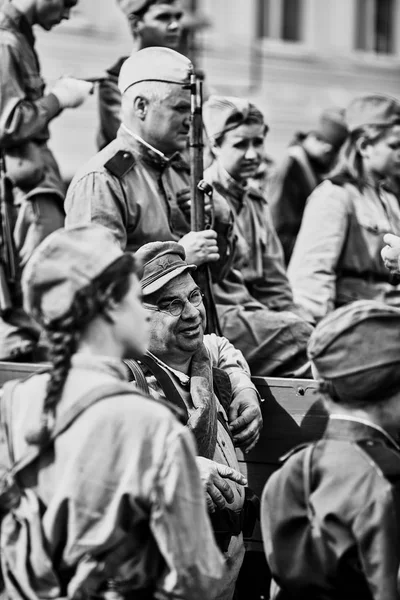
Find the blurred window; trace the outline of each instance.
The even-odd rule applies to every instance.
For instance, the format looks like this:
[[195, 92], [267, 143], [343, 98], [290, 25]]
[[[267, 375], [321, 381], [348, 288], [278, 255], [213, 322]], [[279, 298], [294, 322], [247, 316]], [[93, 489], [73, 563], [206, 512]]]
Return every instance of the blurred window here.
[[390, 54], [394, 52], [394, 24], [396, 21], [396, 3], [400, 0], [357, 0], [357, 4], [355, 41], [356, 49], [379, 53]]
[[303, 6], [304, 0], [258, 0], [257, 29], [257, 34], [259, 38], [267, 38], [285, 41], [296, 42], [302, 41], [303, 19], [304, 6]]

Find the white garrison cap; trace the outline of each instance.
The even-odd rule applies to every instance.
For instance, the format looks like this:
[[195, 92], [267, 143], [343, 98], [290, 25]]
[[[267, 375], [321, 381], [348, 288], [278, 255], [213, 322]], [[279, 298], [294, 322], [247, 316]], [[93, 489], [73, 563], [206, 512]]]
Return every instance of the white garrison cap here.
[[121, 69], [119, 77], [118, 86], [121, 94], [124, 94], [128, 88], [140, 82], [147, 81], [156, 81], [177, 84], [183, 86], [190, 84], [190, 76], [193, 71], [193, 66], [191, 62], [188, 58], [172, 49], [161, 47], [150, 47], [132, 53], [130, 57], [125, 61]]

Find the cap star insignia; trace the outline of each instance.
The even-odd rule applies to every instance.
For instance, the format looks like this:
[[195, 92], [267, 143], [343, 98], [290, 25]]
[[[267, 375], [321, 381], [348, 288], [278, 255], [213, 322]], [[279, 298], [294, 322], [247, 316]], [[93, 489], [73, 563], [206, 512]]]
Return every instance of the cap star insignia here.
[[166, 258], [161, 258], [159, 261], [159, 266], [164, 269], [166, 270], [174, 264], [175, 260], [171, 257], [164, 257]]

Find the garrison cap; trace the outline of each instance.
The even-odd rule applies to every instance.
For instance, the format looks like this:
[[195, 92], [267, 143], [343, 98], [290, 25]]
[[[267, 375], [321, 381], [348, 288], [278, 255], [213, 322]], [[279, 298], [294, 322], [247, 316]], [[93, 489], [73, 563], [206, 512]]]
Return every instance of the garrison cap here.
[[129, 88], [138, 83], [145, 81], [156, 81], [176, 84], [187, 87], [190, 83], [190, 76], [193, 72], [193, 66], [191, 62], [188, 58], [176, 51], [165, 47], [149, 47], [133, 53], [123, 64], [120, 72], [118, 84], [119, 89], [122, 95]]
[[393, 389], [400, 388], [400, 310], [379, 302], [367, 300], [360, 300], [338, 309], [323, 319], [312, 333], [308, 346], [308, 356], [315, 366], [321, 379], [330, 382], [339, 400], [350, 404], [355, 401], [377, 402]]
[[66, 314], [73, 303], [76, 293], [86, 287], [108, 267], [124, 254], [116, 240], [109, 230], [100, 225], [91, 224], [68, 229], [58, 229], [47, 237], [34, 251], [23, 273], [22, 282], [25, 311], [42, 324], [46, 325]]
[[321, 114], [317, 125], [313, 132], [320, 136], [324, 140], [335, 148], [338, 149], [344, 142], [348, 134], [348, 130], [344, 118], [344, 109], [333, 107], [325, 110]]
[[152, 242], [144, 245], [135, 253], [135, 257], [138, 263], [141, 274], [141, 284], [143, 296], [150, 295], [159, 290], [176, 277], [185, 272], [190, 272], [196, 269], [195, 265], [186, 263], [186, 255], [183, 246], [173, 241], [168, 241], [164, 242]]
[[348, 130], [351, 132], [368, 125], [385, 126], [400, 124], [400, 102], [395, 98], [389, 96], [377, 94], [371, 94], [358, 97], [353, 100], [347, 108], [345, 112], [345, 121], [347, 122]]
[[214, 142], [221, 138], [223, 134], [240, 126], [247, 120], [252, 118], [261, 124], [265, 125], [265, 134], [268, 130], [268, 126], [265, 123], [263, 115], [256, 106], [245, 99], [237, 97], [227, 97], [215, 95], [211, 95], [209, 99], [205, 102], [203, 109], [203, 120], [205, 129], [210, 142]]
[[148, 8], [155, 0], [117, 0], [117, 3], [122, 12], [127, 16], [134, 14], [140, 13], [144, 9]]

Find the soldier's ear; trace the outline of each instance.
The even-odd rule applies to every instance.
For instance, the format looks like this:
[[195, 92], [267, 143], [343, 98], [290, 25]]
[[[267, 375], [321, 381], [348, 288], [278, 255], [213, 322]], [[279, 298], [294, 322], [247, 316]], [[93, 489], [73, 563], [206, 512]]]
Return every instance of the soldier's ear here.
[[141, 120], [145, 120], [148, 110], [149, 102], [146, 98], [141, 96], [137, 96], [134, 101], [134, 110], [135, 116]]
[[364, 157], [368, 157], [371, 146], [370, 142], [368, 140], [365, 136], [361, 136], [361, 137], [357, 139], [355, 143], [358, 152], [364, 159]]
[[221, 148], [220, 145], [214, 142], [210, 146], [210, 150], [213, 156], [217, 158], [218, 158], [221, 152]]

